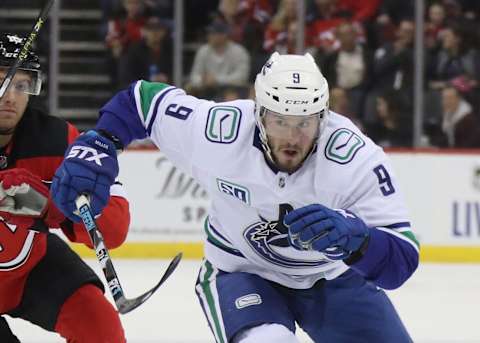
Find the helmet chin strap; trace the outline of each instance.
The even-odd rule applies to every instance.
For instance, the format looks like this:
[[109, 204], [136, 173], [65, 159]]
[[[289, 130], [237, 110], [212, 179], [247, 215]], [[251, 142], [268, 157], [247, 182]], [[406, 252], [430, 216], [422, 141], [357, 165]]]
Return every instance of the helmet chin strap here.
[[264, 154], [273, 165], [277, 166], [273, 158], [271, 150], [268, 144], [268, 140], [265, 127], [264, 126], [262, 120], [263, 122], [263, 111], [261, 107], [256, 104], [255, 105], [255, 112], [259, 111], [257, 116], [256, 114], [257, 121], [257, 126], [260, 132], [260, 139], [262, 146]]
[[276, 162], [274, 160], [271, 149], [270, 148], [267, 141], [264, 142], [264, 140], [261, 136], [261, 140], [264, 154], [269, 161], [274, 165], [278, 167]]
[[0, 136], [5, 136], [12, 135], [14, 133], [15, 129], [15, 127], [11, 128], [5, 129], [0, 128]]

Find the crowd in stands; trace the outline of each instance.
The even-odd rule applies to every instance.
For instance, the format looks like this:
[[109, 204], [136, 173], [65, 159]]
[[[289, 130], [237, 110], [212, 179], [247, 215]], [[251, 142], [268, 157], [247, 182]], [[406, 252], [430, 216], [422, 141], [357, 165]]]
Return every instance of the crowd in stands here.
[[[330, 110], [346, 115], [377, 143], [384, 147], [411, 147], [413, 142], [414, 42], [415, 27], [414, 18], [415, 0], [306, 0], [306, 9], [304, 46], [315, 58], [330, 85]], [[298, 25], [297, 0], [213, 0], [193, 1], [185, 0], [185, 69], [187, 73], [184, 84], [178, 85], [194, 95], [218, 101], [226, 101], [253, 96], [253, 82], [258, 71], [272, 52], [295, 53]], [[425, 49], [424, 121], [422, 146], [471, 148], [480, 147], [480, 10], [480, 0], [426, 0], [424, 43]], [[173, 0], [101, 0], [105, 20], [102, 29], [108, 49], [107, 59], [114, 89], [123, 88], [135, 79], [172, 83], [173, 57], [172, 50]]]

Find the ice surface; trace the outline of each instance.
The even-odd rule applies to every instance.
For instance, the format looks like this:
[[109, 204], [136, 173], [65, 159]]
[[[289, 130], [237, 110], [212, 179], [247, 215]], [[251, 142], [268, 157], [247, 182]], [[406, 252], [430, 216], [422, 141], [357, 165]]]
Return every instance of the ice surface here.
[[[411, 279], [399, 289], [389, 293], [410, 333], [416, 343], [480, 343], [480, 328], [478, 322], [478, 315], [480, 307], [480, 265], [438, 264], [422, 264]], [[194, 287], [200, 260], [184, 260], [170, 278], [148, 301], [132, 312], [121, 317], [129, 343], [204, 343], [214, 341], [194, 292]], [[130, 260], [116, 259], [114, 263], [126, 294], [129, 298], [137, 296], [153, 286], [160, 278], [168, 263], [168, 260]], [[23, 320], [8, 320], [22, 343], [48, 343], [65, 342], [58, 335], [46, 332]], [[96, 260], [88, 260], [88, 264], [104, 279]], [[301, 342], [311, 342], [304, 334], [300, 332]]]

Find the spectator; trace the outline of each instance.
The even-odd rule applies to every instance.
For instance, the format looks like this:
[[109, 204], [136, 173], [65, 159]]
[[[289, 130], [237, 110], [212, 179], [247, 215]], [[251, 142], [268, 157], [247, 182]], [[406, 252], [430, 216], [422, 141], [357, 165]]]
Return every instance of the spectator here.
[[107, 46], [111, 49], [112, 53], [115, 58], [119, 58], [124, 49], [131, 43], [140, 40], [142, 35], [141, 31], [147, 18], [144, 15], [144, 9], [143, 0], [124, 0], [123, 4], [125, 9], [125, 16], [119, 17], [110, 21], [106, 38], [105, 38]]
[[307, 20], [310, 22], [320, 19], [320, 20], [329, 19], [334, 17], [347, 19], [354, 22], [365, 22], [371, 19], [376, 14], [381, 2], [380, 0], [309, 0], [309, 10], [307, 14]]
[[335, 17], [336, 7], [336, 0], [309, 0], [309, 6], [308, 10], [306, 14], [306, 22], [311, 23], [317, 20], [323, 20], [330, 19]]
[[346, 91], [343, 88], [337, 87], [330, 89], [330, 102], [329, 107], [332, 111], [345, 116], [350, 119], [353, 123], [363, 131], [364, 130], [363, 125], [361, 121], [358, 117], [357, 113], [352, 111], [349, 98]]
[[354, 26], [350, 23], [346, 22], [339, 25], [336, 29], [336, 37], [340, 43], [340, 47], [338, 51], [333, 52], [327, 55], [322, 66], [322, 70], [326, 78], [329, 80], [331, 87], [339, 87], [344, 89], [349, 95], [351, 108], [347, 110], [350, 113], [355, 113], [361, 116], [364, 102], [364, 97], [366, 92], [373, 66], [371, 65], [372, 58], [372, 54], [356, 40], [356, 32]]
[[339, 12], [343, 12], [351, 21], [356, 22], [360, 22], [364, 23], [374, 17], [377, 12], [382, 1], [380, 0], [336, 0], [337, 10]]
[[128, 47], [127, 51], [125, 67], [120, 72], [121, 85], [125, 86], [137, 79], [142, 79], [150, 81], [167, 83], [171, 82], [172, 60], [172, 47], [169, 35], [169, 22], [157, 17], [150, 17], [147, 21], [144, 28], [144, 38]]
[[269, 56], [263, 49], [263, 41], [258, 37], [263, 37], [267, 26], [270, 21], [273, 14], [272, 0], [220, 0], [218, 9], [221, 19], [225, 20], [231, 28], [230, 37], [234, 42], [241, 44], [249, 51], [251, 58], [251, 63], [249, 81], [253, 81], [255, 77], [255, 71], [261, 68]]
[[313, 45], [317, 48], [320, 55], [327, 54], [336, 50], [339, 48], [339, 43], [336, 39], [335, 34], [335, 28], [343, 22], [346, 21], [351, 14], [343, 11], [339, 11], [337, 5], [337, 0], [315, 0], [314, 3], [313, 8], [310, 12], [311, 14], [307, 15], [308, 31], [308, 35], [310, 38], [309, 44]]
[[465, 38], [461, 26], [449, 26], [442, 32], [441, 39], [441, 49], [433, 57], [433, 61], [429, 64], [430, 68], [429, 73], [429, 85], [431, 89], [439, 90], [445, 87], [450, 83], [456, 84], [460, 89], [466, 93], [470, 92], [473, 88], [478, 86], [478, 75], [480, 75], [480, 58], [479, 51], [475, 49], [465, 42]]
[[258, 22], [265, 24], [270, 21], [274, 11], [274, 4], [278, 1], [266, 0], [238, 0], [239, 4], [239, 11], [249, 13], [249, 16]]
[[273, 8], [269, 0], [221, 0], [218, 8], [222, 19], [227, 22], [231, 29], [230, 36], [232, 40], [245, 46], [250, 53], [262, 51], [262, 41], [257, 38], [263, 36], [267, 24], [270, 20], [273, 13]]
[[370, 137], [379, 145], [383, 147], [412, 147], [412, 121], [411, 108], [398, 91], [392, 90], [388, 90], [380, 94], [376, 99], [376, 112], [378, 120], [373, 124], [369, 125], [367, 132]]
[[246, 83], [249, 75], [250, 59], [248, 51], [242, 46], [229, 40], [229, 27], [225, 22], [219, 21], [214, 21], [208, 28], [208, 42], [200, 47], [195, 56], [190, 79], [190, 84], [186, 87], [197, 93], [211, 95], [214, 97], [221, 86], [240, 86]]
[[443, 0], [442, 2], [446, 10], [446, 14], [448, 19], [452, 22], [459, 22], [464, 18], [463, 15], [463, 11], [462, 6], [460, 2], [456, 0]]
[[400, 24], [396, 32], [396, 38], [394, 42], [388, 42], [376, 50], [373, 62], [373, 77], [371, 83], [371, 90], [367, 96], [363, 120], [370, 125], [377, 120], [376, 109], [377, 109], [376, 100], [377, 95], [388, 90], [396, 90], [404, 100], [411, 99], [413, 92], [413, 51], [414, 29], [414, 23], [409, 20], [403, 20]]
[[102, 16], [101, 22], [99, 30], [101, 37], [106, 37], [108, 30], [108, 23], [112, 20], [119, 16], [122, 11], [123, 5], [121, 0], [100, 0], [100, 5]]
[[378, 89], [411, 90], [413, 83], [413, 51], [414, 29], [414, 23], [409, 20], [403, 20], [400, 24], [396, 32], [396, 40], [392, 43], [388, 43], [381, 47], [375, 52], [374, 63], [374, 86]]
[[392, 42], [395, 38], [395, 33], [399, 24], [404, 20], [412, 20], [414, 15], [414, 10], [415, 4], [414, 0], [383, 0], [378, 12], [378, 15], [376, 19], [376, 37], [375, 39], [378, 43], [378, 45], [386, 44], [388, 42]]
[[429, 49], [439, 48], [438, 47], [440, 43], [440, 35], [445, 27], [446, 23], [446, 13], [445, 8], [442, 3], [434, 2], [436, 3], [432, 3], [428, 9], [428, 16], [425, 25], [425, 46]]
[[396, 0], [383, 0], [381, 4], [379, 9], [378, 14], [376, 21], [381, 25], [391, 25], [398, 26], [402, 20], [410, 20], [414, 17], [415, 4], [414, 0], [404, 0], [400, 1]]
[[123, 3], [125, 11], [125, 15], [120, 16], [115, 19], [111, 19], [108, 23], [108, 30], [105, 40], [108, 50], [107, 60], [113, 87], [118, 87], [118, 79], [119, 71], [124, 67], [120, 57], [124, 56], [129, 45], [140, 40], [142, 36], [142, 29], [146, 20], [144, 13], [144, 0], [124, 0]]
[[[297, 2], [294, 0], [282, 0], [276, 13], [272, 19], [265, 32], [265, 37], [263, 47], [266, 52], [278, 51], [283, 54], [288, 53], [295, 53], [295, 44], [292, 44], [291, 34], [293, 30], [296, 30], [297, 16]], [[289, 29], [290, 31], [290, 40], [289, 37]]]
[[442, 118], [441, 127], [438, 131], [433, 133], [432, 138], [432, 144], [442, 147], [476, 148], [480, 147], [480, 127], [478, 119], [473, 113], [472, 106], [464, 99], [456, 88], [450, 86], [442, 89]]
[[429, 90], [427, 94], [427, 111], [437, 116], [441, 116], [441, 90], [446, 87], [452, 85], [458, 89], [474, 107], [478, 108], [479, 104], [478, 93], [478, 78], [480, 74], [480, 55], [478, 50], [473, 48], [468, 42], [463, 26], [455, 25], [447, 26], [442, 32], [441, 36], [441, 47], [436, 53], [432, 53], [431, 60], [427, 65], [427, 75]]

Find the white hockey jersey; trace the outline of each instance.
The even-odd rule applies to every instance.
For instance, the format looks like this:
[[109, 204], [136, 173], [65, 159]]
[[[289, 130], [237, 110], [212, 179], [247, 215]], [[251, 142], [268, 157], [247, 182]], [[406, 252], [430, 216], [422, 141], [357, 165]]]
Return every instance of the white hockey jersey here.
[[183, 90], [163, 84], [139, 81], [132, 87], [136, 104], [130, 104], [136, 111], [139, 119], [153, 141], [172, 162], [192, 175], [208, 192], [212, 202], [205, 228], [206, 239], [205, 252], [206, 258], [219, 269], [229, 272], [239, 271], [257, 274], [264, 278], [291, 288], [309, 288], [320, 278], [333, 279], [349, 268], [343, 261], [332, 261], [319, 252], [299, 251], [290, 246], [287, 239], [288, 232], [283, 223], [283, 215], [289, 210], [314, 203], [319, 203], [331, 208], [348, 209], [364, 220], [367, 225], [389, 233], [410, 244], [418, 251], [417, 243], [411, 231], [408, 214], [388, 159], [381, 148], [376, 145], [345, 117], [331, 112], [325, 129], [319, 138], [316, 149], [305, 161], [300, 169], [291, 175], [277, 170], [266, 162], [255, 123], [253, 100], [242, 100], [220, 103], [203, 100], [187, 95]]

